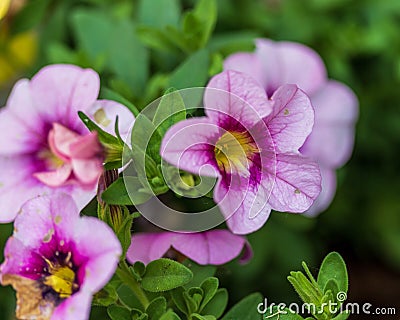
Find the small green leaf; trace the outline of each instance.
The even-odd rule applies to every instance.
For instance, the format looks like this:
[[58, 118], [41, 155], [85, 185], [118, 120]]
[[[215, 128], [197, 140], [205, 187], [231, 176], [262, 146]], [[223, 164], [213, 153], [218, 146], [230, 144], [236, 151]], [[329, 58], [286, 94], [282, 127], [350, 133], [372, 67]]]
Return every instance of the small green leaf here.
[[322, 291], [327, 284], [328, 281], [332, 279], [336, 281], [339, 290], [347, 294], [348, 286], [348, 278], [347, 269], [344, 261], [340, 254], [336, 252], [332, 252], [327, 255], [323, 261], [318, 275], [317, 282]]
[[217, 5], [215, 0], [201, 0], [197, 2], [195, 9], [185, 14], [183, 21], [183, 30], [184, 34], [193, 39], [192, 41], [196, 43], [199, 48], [201, 48], [205, 46], [215, 26], [216, 21], [217, 17]]
[[283, 308], [273, 307], [272, 306], [272, 310], [268, 309], [267, 313], [263, 314], [263, 319], [274, 320], [304, 320], [304, 318], [298, 314], [292, 313], [290, 309], [286, 308], [282, 309]]
[[178, 26], [180, 17], [180, 5], [178, 0], [140, 0], [138, 6], [138, 22], [142, 24], [159, 28], [162, 28], [168, 25]]
[[337, 281], [335, 279], [331, 279], [327, 281], [323, 290], [324, 294], [328, 291], [331, 291], [333, 298], [336, 303], [337, 299], [337, 296], [340, 291], [338, 285]]
[[161, 296], [156, 298], [149, 304], [149, 305], [146, 310], [146, 312], [149, 316], [149, 320], [159, 320], [161, 317], [166, 311], [167, 303], [165, 298]]
[[178, 92], [173, 89], [169, 89], [161, 99], [157, 108], [153, 121], [154, 124], [158, 129], [161, 136], [165, 136], [164, 135], [170, 127], [176, 123], [186, 119], [186, 111], [184, 102], [181, 96]]
[[107, 308], [107, 312], [109, 316], [112, 320], [131, 320], [131, 315], [130, 310], [124, 307], [116, 305], [112, 305]]
[[197, 305], [193, 298], [191, 297], [187, 291], [183, 292], [183, 297], [185, 301], [186, 307], [188, 311], [188, 314], [191, 314], [197, 311], [198, 306]]
[[118, 205], [132, 205], [132, 202], [125, 187], [124, 178], [120, 177], [115, 181], [103, 192], [101, 196], [104, 201], [109, 204]]
[[100, 306], [107, 307], [115, 303], [118, 299], [118, 295], [115, 288], [110, 284], [108, 284], [104, 287], [93, 296], [93, 300], [92, 304]]
[[350, 315], [351, 314], [350, 311], [345, 311], [341, 313], [334, 318], [331, 319], [334, 320], [344, 320], [348, 319], [348, 318]]
[[197, 286], [201, 286], [202, 282], [206, 279], [214, 276], [217, 269], [217, 267], [212, 265], [199, 265], [189, 260], [184, 261], [184, 265], [188, 267], [192, 272], [194, 276], [191, 282], [187, 285], [185, 285], [185, 288], [188, 289], [191, 287]]
[[128, 214], [122, 223], [119, 229], [120, 230], [116, 230], [116, 234], [121, 244], [123, 250], [123, 254], [122, 257], [125, 257], [125, 255], [131, 243], [131, 231], [133, 220], [135, 216], [130, 214], [126, 208], [122, 208], [124, 211], [125, 209]]
[[226, 315], [221, 320], [238, 320], [236, 319], [245, 320], [251, 320], [262, 319], [262, 315], [258, 311], [258, 305], [263, 302], [263, 296], [259, 293], [254, 293], [244, 298], [235, 305], [234, 305], [232, 309], [228, 311]]
[[141, 277], [145, 274], [146, 268], [146, 266], [140, 261], [138, 261], [134, 263], [133, 268], [136, 273]]
[[181, 318], [175, 313], [171, 310], [168, 310], [165, 314], [161, 316], [160, 320], [181, 320]]
[[191, 319], [194, 320], [216, 320], [216, 317], [212, 316], [213, 315], [208, 315], [204, 316], [196, 313], [192, 313], [194, 314], [191, 314]]
[[119, 178], [108, 187], [102, 194], [102, 198], [106, 203], [116, 205], [137, 205], [142, 204], [149, 200], [151, 196], [151, 191], [147, 191], [137, 177], [125, 176]]
[[205, 279], [202, 283], [200, 287], [201, 287], [204, 293], [203, 295], [203, 299], [200, 306], [199, 311], [201, 312], [203, 309], [211, 300], [215, 295], [218, 289], [219, 283], [219, 282], [218, 278], [212, 277]]
[[179, 89], [194, 87], [202, 87], [205, 85], [208, 78], [208, 71], [210, 62], [209, 53], [207, 50], [203, 49], [194, 53], [177, 68], [171, 75], [169, 83], [170, 86]]
[[201, 288], [197, 287], [192, 287], [194, 288], [190, 288], [187, 292], [188, 294], [192, 299], [196, 306], [195, 311], [199, 310], [199, 307], [203, 298], [204, 292]]
[[185, 301], [184, 294], [185, 290], [183, 287], [179, 287], [171, 291], [171, 296], [173, 301], [178, 309], [179, 310], [185, 314], [187, 315], [189, 314], [186, 302]]
[[96, 131], [98, 135], [100, 142], [107, 145], [121, 145], [117, 137], [114, 136], [106, 132], [102, 129], [93, 121], [85, 114], [79, 110], [78, 115], [83, 122], [90, 131]]
[[145, 274], [144, 274], [142, 282], [142, 287], [146, 290], [152, 292], [159, 292], [171, 290], [187, 283], [192, 279], [193, 275], [191, 271], [183, 265], [170, 259], [166, 259], [162, 258], [151, 262], [147, 265]]
[[132, 146], [135, 145], [141, 150], [145, 150], [148, 155], [157, 163], [161, 163], [161, 158], [159, 152], [162, 139], [155, 126], [150, 119], [141, 113], [137, 117], [132, 130], [132, 136], [131, 138]]
[[[218, 289], [216, 293], [212, 299], [205, 306], [201, 312], [202, 315], [211, 315], [217, 318], [221, 317], [225, 310], [227, 306], [228, 302], [228, 293], [226, 289], [222, 288], [223, 289]], [[242, 320], [242, 318], [234, 318], [236, 319], [240, 319]]]

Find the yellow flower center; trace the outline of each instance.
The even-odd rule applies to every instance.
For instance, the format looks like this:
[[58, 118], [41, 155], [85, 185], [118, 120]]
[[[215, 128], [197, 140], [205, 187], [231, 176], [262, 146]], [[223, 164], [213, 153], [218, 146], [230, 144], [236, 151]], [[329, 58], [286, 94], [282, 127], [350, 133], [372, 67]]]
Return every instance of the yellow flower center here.
[[249, 170], [252, 157], [260, 151], [251, 137], [248, 132], [226, 132], [220, 137], [215, 146], [214, 150], [215, 156], [219, 169], [228, 173], [235, 171], [239, 173], [244, 177], [248, 177], [250, 174]]
[[72, 263], [70, 262], [71, 254], [69, 253], [65, 261], [67, 265], [54, 264], [46, 258], [45, 260], [48, 266], [48, 272], [51, 274], [45, 278], [43, 283], [48, 286], [52, 288], [56, 293], [58, 293], [60, 298], [67, 298], [71, 296], [78, 287], [78, 286], [75, 282], [75, 273], [72, 269]]

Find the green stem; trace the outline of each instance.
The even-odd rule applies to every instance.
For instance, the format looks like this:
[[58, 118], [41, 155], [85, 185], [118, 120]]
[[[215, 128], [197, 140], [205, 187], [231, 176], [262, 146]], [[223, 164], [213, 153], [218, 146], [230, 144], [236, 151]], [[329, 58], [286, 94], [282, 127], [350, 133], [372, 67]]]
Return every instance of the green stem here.
[[129, 287], [138, 299], [145, 309], [149, 306], [149, 301], [145, 293], [142, 289], [140, 285], [133, 277], [126, 263], [122, 261], [116, 271], [116, 273], [121, 280], [122, 281]]

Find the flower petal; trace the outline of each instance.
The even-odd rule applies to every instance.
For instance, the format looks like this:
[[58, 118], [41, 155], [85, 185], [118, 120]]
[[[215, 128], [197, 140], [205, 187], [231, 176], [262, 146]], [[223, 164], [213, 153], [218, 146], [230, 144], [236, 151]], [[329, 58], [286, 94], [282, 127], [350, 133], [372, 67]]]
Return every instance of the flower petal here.
[[309, 99], [305, 93], [298, 89], [297, 85], [286, 85], [279, 88], [272, 96], [273, 106], [273, 112], [264, 119], [264, 120], [267, 125], [275, 144], [275, 148], [278, 153], [295, 152], [303, 145], [307, 137], [312, 131], [314, 120], [314, 112]]
[[217, 184], [214, 190], [214, 199], [223, 214], [227, 220], [227, 224], [230, 230], [236, 234], [247, 234], [255, 231], [262, 227], [268, 218], [271, 210], [267, 203], [267, 199], [269, 198], [271, 189], [269, 187], [265, 188], [260, 184], [256, 189], [247, 182], [243, 178], [241, 182], [233, 182], [229, 188], [226, 183], [225, 183], [220, 180]]
[[336, 177], [335, 170], [321, 166], [320, 165], [320, 169], [322, 181], [322, 189], [320, 194], [314, 202], [312, 206], [305, 212], [305, 216], [314, 217], [328, 208], [332, 201], [335, 195], [336, 187]]
[[167, 251], [171, 248], [172, 238], [173, 234], [168, 232], [158, 233], [135, 234], [132, 236], [132, 240], [131, 245], [127, 252], [127, 260], [132, 264], [137, 261], [142, 261], [145, 265], [152, 261], [160, 258], [164, 256]]
[[249, 53], [239, 52], [241, 53], [236, 53], [229, 56], [224, 60], [223, 65], [224, 70], [233, 70], [241, 72], [249, 75], [255, 79], [264, 89], [267, 85], [267, 73], [263, 68], [263, 64], [259, 57], [254, 53]]
[[277, 161], [276, 180], [269, 202], [273, 210], [292, 212], [304, 212], [310, 207], [321, 191], [321, 176], [317, 163], [298, 154], [277, 154]]
[[60, 158], [64, 160], [68, 160], [71, 155], [70, 147], [80, 136], [76, 133], [70, 130], [64, 126], [58, 123], [53, 123], [53, 129], [49, 132], [48, 141], [52, 152]]
[[53, 187], [57, 187], [61, 186], [67, 181], [71, 174], [72, 170], [72, 168], [70, 164], [65, 164], [53, 171], [49, 171], [37, 172], [33, 173], [33, 176], [39, 180], [39, 181], [48, 186]]
[[346, 86], [340, 83], [333, 81], [329, 81], [327, 85], [320, 89], [317, 93], [312, 96], [312, 100], [315, 110], [315, 125], [312, 132], [301, 149], [302, 153], [315, 159], [324, 165], [334, 168], [339, 167], [345, 163], [350, 157], [352, 152], [354, 141], [354, 124], [358, 115], [358, 102], [356, 97], [352, 91]]
[[226, 123], [227, 119], [235, 119], [242, 126], [249, 130], [253, 124], [257, 122], [272, 111], [272, 107], [263, 88], [250, 76], [244, 73], [229, 70], [221, 73], [213, 77], [208, 84], [204, 96], [205, 111], [208, 117], [214, 122], [222, 126]]
[[0, 171], [0, 222], [3, 223], [10, 222], [14, 220], [23, 203], [29, 199], [41, 194], [48, 192], [48, 188], [43, 185], [42, 183], [32, 176], [36, 169], [36, 163], [35, 159], [23, 156], [0, 156], [0, 167], [2, 168]]
[[230, 261], [239, 255], [243, 248], [245, 242], [245, 238], [233, 234], [227, 230], [212, 230], [199, 233], [185, 234], [176, 234], [173, 241], [173, 247], [178, 251], [197, 263], [204, 265], [209, 264], [216, 265], [220, 265]]
[[91, 132], [84, 136], [80, 136], [73, 142], [71, 144], [69, 148], [70, 154], [71, 157], [77, 159], [86, 159], [95, 158], [99, 156], [102, 152], [102, 148], [99, 141], [97, 132]]
[[99, 178], [103, 171], [103, 169], [101, 161], [97, 159], [87, 159], [89, 160], [81, 159], [72, 159], [72, 165], [73, 171], [76, 177], [82, 184], [91, 185], [96, 184]]
[[0, 155], [27, 154], [36, 151], [40, 144], [46, 141], [46, 138], [41, 136], [36, 132], [31, 130], [26, 123], [21, 117], [14, 114], [8, 107], [0, 110], [0, 129], [1, 133], [0, 138]]
[[89, 318], [91, 307], [92, 296], [90, 292], [79, 291], [64, 301], [54, 309], [54, 311], [51, 317], [51, 320], [85, 320]]
[[194, 118], [182, 121], [176, 124], [169, 129], [163, 138], [160, 150], [161, 156], [169, 163], [181, 169], [198, 175], [202, 175], [214, 177], [218, 177], [217, 165], [215, 160], [214, 147], [217, 139], [221, 136], [219, 127], [203, 116], [202, 118]]
[[32, 96], [36, 107], [47, 121], [51, 123], [63, 120], [62, 124], [73, 130], [81, 131], [84, 126], [77, 116], [77, 112], [87, 110], [96, 100], [99, 92], [100, 84], [100, 80], [98, 74], [94, 71], [90, 69], [85, 69], [72, 65], [59, 65], [47, 66], [43, 68], [32, 78], [31, 83]]
[[266, 39], [257, 39], [256, 44], [256, 54], [264, 65], [264, 70], [268, 78], [267, 92], [274, 91], [280, 86], [284, 84], [296, 84], [300, 89], [304, 90], [307, 94], [311, 94], [326, 82], [327, 77], [325, 67], [323, 62], [319, 55], [313, 50], [308, 47], [298, 43], [290, 42], [276, 42]]
[[115, 125], [116, 117], [118, 116], [119, 131], [124, 142], [128, 136], [128, 134], [133, 126], [135, 118], [131, 111], [125, 106], [121, 104], [114, 101], [108, 100], [97, 100], [88, 110], [87, 108], [86, 115], [89, 117], [98, 125], [104, 130], [109, 133], [115, 136]]

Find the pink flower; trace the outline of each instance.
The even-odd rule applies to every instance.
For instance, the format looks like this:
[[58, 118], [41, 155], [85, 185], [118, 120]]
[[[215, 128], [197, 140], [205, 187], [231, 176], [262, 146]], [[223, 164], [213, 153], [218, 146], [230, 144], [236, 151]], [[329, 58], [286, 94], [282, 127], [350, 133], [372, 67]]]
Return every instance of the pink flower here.
[[97, 181], [103, 170], [104, 153], [95, 133], [90, 133], [78, 116], [77, 112], [82, 111], [102, 125], [111, 126], [114, 122], [107, 118], [107, 113], [122, 113], [127, 121], [133, 122], [133, 115], [127, 116], [128, 110], [123, 106], [111, 101], [97, 100], [100, 84], [98, 75], [92, 69], [83, 69], [70, 65], [52, 65], [42, 69], [31, 80], [23, 79], [16, 83], [4, 108], [0, 112], [0, 222], [9, 222], [13, 220], [21, 206], [25, 201], [39, 195], [49, 194], [59, 191], [65, 192], [72, 195], [81, 209], [94, 197]]
[[296, 85], [310, 96], [315, 112], [315, 121], [313, 131], [306, 140], [304, 146], [300, 149], [301, 153], [316, 160], [320, 166], [322, 178], [322, 191], [312, 207], [307, 211], [307, 215], [315, 215], [327, 208], [333, 199], [336, 188], [336, 182], [335, 169], [346, 163], [351, 156], [354, 140], [354, 126], [358, 113], [358, 101], [351, 89], [339, 82], [328, 80], [326, 70], [323, 62], [317, 53], [311, 49], [301, 44], [290, 42], [275, 42], [265, 39], [257, 39], [256, 44], [256, 49], [254, 53], [237, 53], [230, 56], [224, 61], [224, 69], [244, 72], [250, 75], [270, 94], [283, 84], [291, 83]]
[[64, 194], [38, 197], [25, 203], [15, 221], [14, 235], [6, 242], [5, 253], [5, 260], [0, 268], [1, 280], [3, 285], [11, 284], [17, 290], [17, 318], [26, 319], [76, 320], [83, 319], [88, 319], [91, 306], [92, 295], [102, 288], [110, 279], [114, 273], [122, 251], [119, 241], [111, 229], [104, 222], [92, 217], [79, 217], [79, 212], [72, 198]]
[[263, 88], [252, 78], [246, 74], [233, 71], [225, 71], [211, 79], [204, 96], [204, 102], [206, 117], [194, 118], [182, 121], [170, 128], [162, 141], [161, 154], [165, 160], [181, 169], [197, 174], [215, 177], [219, 180], [214, 189], [214, 200], [219, 206], [227, 221], [228, 226], [234, 233], [243, 234], [253, 232], [262, 226], [268, 218], [271, 208], [279, 211], [302, 212], [309, 208], [320, 191], [320, 175], [318, 167], [315, 163], [301, 156], [298, 150], [312, 130], [313, 122], [313, 109], [307, 96], [294, 85], [287, 85], [279, 88], [269, 100]]
[[182, 233], [170, 232], [146, 233], [136, 234], [132, 236], [132, 243], [127, 253], [127, 258], [130, 263], [134, 263], [140, 261], [147, 264], [151, 261], [158, 259], [166, 255], [172, 249], [201, 265], [220, 265], [228, 262], [235, 258], [245, 249], [244, 255], [241, 261], [246, 262], [251, 259], [252, 253], [251, 248], [244, 237], [238, 236], [231, 233], [227, 230], [214, 230], [198, 233]]

